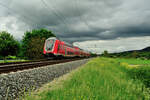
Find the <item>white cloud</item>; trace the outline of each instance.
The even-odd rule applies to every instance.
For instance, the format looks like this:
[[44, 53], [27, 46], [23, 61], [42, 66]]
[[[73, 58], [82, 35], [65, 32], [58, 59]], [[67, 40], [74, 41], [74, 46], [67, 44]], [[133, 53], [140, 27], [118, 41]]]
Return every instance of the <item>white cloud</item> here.
[[150, 46], [150, 36], [143, 36], [145, 37], [140, 37], [124, 38], [118, 38], [114, 40], [104, 40], [92, 41], [76, 42], [75, 41], [74, 45], [78, 46], [83, 49], [86, 50], [98, 53], [102, 53], [105, 50], [109, 50], [107, 51], [111, 53], [118, 52], [119, 52], [131, 50], [137, 50], [142, 49], [146, 47]]

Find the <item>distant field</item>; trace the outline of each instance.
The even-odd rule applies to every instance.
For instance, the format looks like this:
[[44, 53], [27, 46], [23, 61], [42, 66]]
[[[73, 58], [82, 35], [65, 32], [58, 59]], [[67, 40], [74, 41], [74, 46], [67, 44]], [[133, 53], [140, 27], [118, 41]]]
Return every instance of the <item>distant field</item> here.
[[[150, 81], [149, 76], [150, 78], [150, 66], [146, 65], [140, 65], [143, 64], [150, 64], [150, 62], [149, 61], [145, 61], [133, 59], [129, 59], [129, 60], [125, 59], [121, 59], [101, 58], [97, 58], [90, 61], [85, 65], [82, 67], [71, 73], [66, 77], [62, 79], [61, 78], [47, 85], [43, 88], [39, 89], [39, 90], [40, 91], [31, 93], [31, 95], [26, 94], [25, 100], [149, 100], [150, 98], [150, 91], [148, 90]], [[136, 65], [131, 65], [133, 64], [138, 64]]]
[[146, 60], [136, 59], [132, 59], [134, 58], [129, 59], [125, 58], [127, 59], [123, 58], [116, 58], [115, 60], [119, 62], [125, 62], [129, 64], [142, 64], [147, 65], [145, 64], [150, 64], [150, 60]]

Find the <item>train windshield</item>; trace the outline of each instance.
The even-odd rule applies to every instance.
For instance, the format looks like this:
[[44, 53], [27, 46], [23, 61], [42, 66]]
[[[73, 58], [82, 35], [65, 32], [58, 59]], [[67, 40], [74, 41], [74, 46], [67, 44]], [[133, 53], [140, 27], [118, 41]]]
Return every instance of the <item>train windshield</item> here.
[[46, 45], [46, 50], [48, 51], [52, 51], [54, 44], [55, 40], [53, 39], [49, 39], [51, 40], [47, 40]]

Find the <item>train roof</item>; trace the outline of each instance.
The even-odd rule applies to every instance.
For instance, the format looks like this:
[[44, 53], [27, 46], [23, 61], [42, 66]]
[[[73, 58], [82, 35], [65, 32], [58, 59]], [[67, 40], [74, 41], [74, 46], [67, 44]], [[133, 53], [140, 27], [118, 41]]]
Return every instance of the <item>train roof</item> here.
[[46, 40], [55, 39], [56, 40], [58, 38], [55, 37], [51, 37]]
[[[67, 45], [71, 47], [79, 48], [80, 50], [84, 50], [76, 46], [74, 46], [72, 44], [62, 41], [63, 42]], [[56, 37], [50, 37], [50, 38], [48, 38], [47, 40], [54, 39], [54, 40], [59, 40], [59, 39], [56, 38]], [[61, 41], [61, 40], [60, 40]], [[87, 51], [86, 51], [87, 52]]]

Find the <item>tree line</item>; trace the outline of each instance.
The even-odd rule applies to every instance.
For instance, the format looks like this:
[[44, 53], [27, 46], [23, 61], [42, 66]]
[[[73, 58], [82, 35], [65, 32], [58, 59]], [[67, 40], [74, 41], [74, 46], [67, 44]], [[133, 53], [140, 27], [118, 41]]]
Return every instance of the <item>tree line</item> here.
[[44, 43], [47, 38], [52, 37], [56, 37], [52, 32], [52, 31], [45, 29], [37, 29], [39, 30], [34, 30], [25, 32], [25, 33], [22, 40], [21, 41], [17, 41], [11, 34], [5, 31], [0, 32], [0, 59], [5, 59], [9, 56], [14, 56], [19, 58], [30, 59], [42, 59], [44, 57], [42, 52], [43, 52]]

